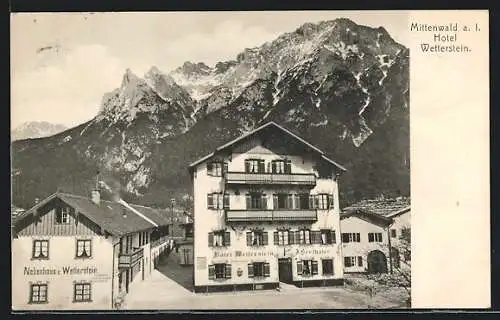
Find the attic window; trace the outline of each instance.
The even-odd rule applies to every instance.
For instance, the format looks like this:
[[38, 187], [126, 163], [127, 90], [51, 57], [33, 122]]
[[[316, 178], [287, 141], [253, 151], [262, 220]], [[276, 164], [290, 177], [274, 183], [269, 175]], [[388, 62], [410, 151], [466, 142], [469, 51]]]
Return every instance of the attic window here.
[[56, 224], [69, 224], [70, 220], [69, 219], [69, 214], [70, 208], [68, 207], [57, 207], [56, 210]]

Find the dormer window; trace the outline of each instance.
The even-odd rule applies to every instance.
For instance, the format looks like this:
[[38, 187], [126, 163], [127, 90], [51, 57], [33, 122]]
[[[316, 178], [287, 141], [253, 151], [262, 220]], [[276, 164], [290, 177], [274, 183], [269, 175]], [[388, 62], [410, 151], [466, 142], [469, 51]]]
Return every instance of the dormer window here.
[[245, 161], [245, 172], [248, 173], [265, 173], [265, 161], [261, 159], [248, 159], [246, 160]]
[[57, 208], [56, 209], [56, 224], [70, 224], [69, 215], [70, 208], [68, 207], [59, 207]]

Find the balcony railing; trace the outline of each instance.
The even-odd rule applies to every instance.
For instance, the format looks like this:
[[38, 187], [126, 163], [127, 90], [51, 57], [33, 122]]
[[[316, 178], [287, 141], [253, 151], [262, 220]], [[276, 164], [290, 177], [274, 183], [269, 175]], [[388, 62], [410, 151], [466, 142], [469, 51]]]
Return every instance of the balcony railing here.
[[231, 184], [259, 184], [282, 185], [293, 185], [316, 186], [316, 176], [313, 174], [287, 174], [265, 173], [256, 173], [234, 172], [226, 172], [225, 179], [226, 183]]
[[317, 211], [313, 209], [297, 209], [293, 210], [226, 210], [226, 222], [240, 222], [263, 221], [269, 222], [282, 221], [317, 221]]
[[151, 248], [154, 248], [167, 242], [168, 242], [168, 237], [164, 236], [162, 237], [161, 237], [151, 242]]
[[119, 268], [131, 268], [143, 258], [143, 248], [140, 248], [130, 253], [120, 254], [119, 257]]

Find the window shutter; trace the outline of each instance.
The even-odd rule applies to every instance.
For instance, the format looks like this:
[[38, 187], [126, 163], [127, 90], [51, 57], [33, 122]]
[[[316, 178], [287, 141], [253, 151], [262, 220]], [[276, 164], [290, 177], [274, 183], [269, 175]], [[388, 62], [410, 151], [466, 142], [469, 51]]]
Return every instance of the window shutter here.
[[317, 275], [318, 273], [318, 262], [314, 260], [312, 262], [312, 275]]
[[263, 232], [263, 245], [268, 245], [268, 232]]
[[207, 203], [208, 209], [212, 209], [214, 208], [213, 195], [214, 194], [208, 194], [207, 197]]
[[213, 174], [213, 165], [210, 161], [208, 164], [207, 162], [207, 175], [208, 175], [212, 176]]
[[208, 266], [209, 280], [214, 280], [215, 276], [215, 267], [214, 265], [210, 265]]
[[276, 231], [274, 231], [274, 236], [273, 234], [274, 238], [274, 245], [278, 245], [279, 241], [278, 232]]
[[224, 237], [224, 246], [230, 246], [230, 232], [226, 231], [228, 232], [225, 232]]
[[213, 246], [213, 233], [211, 232], [209, 233], [208, 234], [208, 246], [211, 247]]
[[362, 257], [360, 256], [358, 256], [358, 266], [360, 267], [364, 266], [363, 265]]
[[309, 207], [310, 209], [314, 209], [315, 208], [314, 205], [315, 204], [314, 201], [314, 195], [310, 195], [309, 198]]
[[331, 239], [331, 243], [334, 244], [336, 243], [336, 234], [335, 230], [330, 230]]
[[374, 240], [374, 234], [372, 233], [368, 233], [368, 240], [369, 242], [373, 242]]
[[265, 164], [264, 160], [259, 160], [259, 173], [264, 173], [265, 171]]
[[223, 164], [223, 174], [221, 175], [225, 176], [226, 176], [226, 175], [228, 171], [228, 164], [229, 163], [225, 162]]
[[246, 234], [246, 238], [247, 246], [251, 246], [252, 244], [252, 232], [247, 232]]
[[231, 279], [232, 271], [231, 264], [226, 264], [225, 267], [225, 278], [227, 279]]
[[224, 194], [223, 197], [223, 205], [224, 209], [229, 209], [230, 207], [230, 199], [229, 194]]
[[253, 263], [249, 263], [248, 266], [248, 276], [249, 278], [253, 278], [254, 276], [254, 272]]
[[270, 275], [270, 267], [269, 263], [266, 262], [264, 265], [264, 277], [269, 277]]
[[245, 160], [245, 172], [248, 173], [250, 172], [250, 164], [249, 160]]
[[266, 194], [262, 194], [262, 209], [266, 210], [267, 208], [267, 196]]
[[251, 198], [250, 194], [246, 194], [246, 207], [247, 209], [251, 209]]
[[333, 209], [334, 207], [334, 200], [333, 195], [328, 195], [329, 203], [328, 207], [329, 209]]
[[302, 261], [298, 261], [297, 264], [297, 275], [302, 275], [303, 268], [303, 264]]

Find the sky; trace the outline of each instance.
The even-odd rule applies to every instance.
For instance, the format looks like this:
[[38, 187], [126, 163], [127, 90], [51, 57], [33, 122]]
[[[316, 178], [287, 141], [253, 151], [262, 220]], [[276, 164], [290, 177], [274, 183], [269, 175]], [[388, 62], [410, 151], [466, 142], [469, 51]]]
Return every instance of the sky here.
[[129, 67], [136, 75], [141, 76], [154, 65], [164, 72], [169, 72], [187, 61], [204, 62], [212, 67], [216, 62], [233, 59], [246, 48], [256, 47], [273, 40], [285, 32], [292, 32], [306, 22], [316, 22], [343, 17], [348, 18], [359, 24], [375, 27], [383, 26], [395, 40], [403, 45], [407, 44], [409, 14], [403, 11], [384, 12], [380, 11], [270, 11], [266, 12], [190, 12], [118, 13], [23, 13], [11, 14], [11, 127], [14, 128], [27, 121], [47, 121], [73, 127], [91, 119], [98, 113], [103, 94], [119, 87], [125, 70]]

